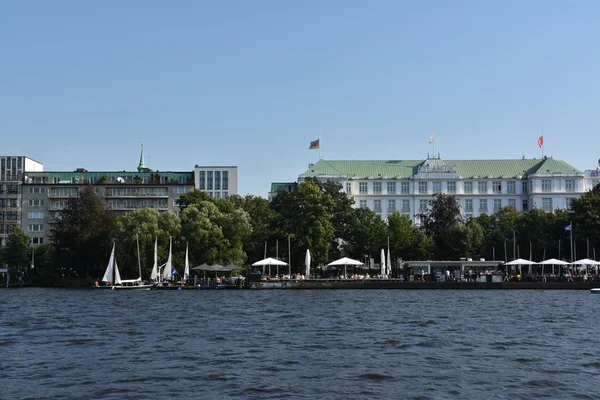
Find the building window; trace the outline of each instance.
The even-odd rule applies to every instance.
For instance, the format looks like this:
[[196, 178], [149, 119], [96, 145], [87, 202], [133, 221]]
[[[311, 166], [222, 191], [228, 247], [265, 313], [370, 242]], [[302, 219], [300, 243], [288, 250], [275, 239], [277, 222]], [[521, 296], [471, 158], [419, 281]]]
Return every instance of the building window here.
[[573, 179], [566, 179], [565, 182], [565, 190], [569, 192], [571, 192], [575, 191], [575, 180]]
[[509, 199], [508, 202], [508, 206], [514, 208], [516, 211], [516, 200], [514, 199]]
[[382, 190], [382, 183], [380, 182], [373, 182], [373, 192], [376, 194], [381, 194]]
[[215, 192], [215, 199], [219, 200], [221, 197], [221, 192], [217, 192], [219, 191]]
[[54, 191], [56, 197], [73, 197], [77, 196], [77, 189], [75, 188], [55, 188]]
[[568, 198], [564, 199], [566, 200], [566, 207], [567, 209], [571, 209], [573, 200], [575, 199], [573, 198]]
[[199, 174], [199, 190], [205, 190], [206, 188], [206, 175], [205, 171], [200, 171]]
[[173, 190], [173, 194], [175, 195], [179, 195], [184, 194], [189, 192], [189, 187], [174, 187]]
[[542, 179], [542, 191], [545, 192], [551, 192], [552, 190], [551, 180], [549, 179]]
[[387, 210], [388, 214], [396, 210], [396, 204], [395, 200], [390, 200], [392, 199], [388, 200], [388, 205]]
[[486, 181], [481, 181], [479, 182], [478, 183], [478, 193], [481, 194], [487, 194], [488, 189]]
[[381, 206], [381, 200], [374, 200], [374, 211], [376, 212], [380, 212], [382, 211]]
[[516, 188], [515, 181], [508, 181], [507, 184], [507, 193], [510, 194], [515, 194], [516, 192]]
[[479, 213], [487, 213], [488, 208], [487, 205], [487, 199], [480, 199], [479, 202]]
[[214, 178], [215, 178], [214, 186], [215, 190], [221, 190], [221, 172], [219, 171], [215, 171], [214, 174], [215, 174]]
[[222, 189], [225, 190], [229, 190], [228, 183], [228, 171], [222, 171]]
[[408, 182], [401, 182], [401, 193], [404, 194], [409, 194], [410, 190], [410, 183]]
[[224, 199], [228, 198], [229, 197], [228, 192], [223, 192], [222, 197]]
[[418, 190], [419, 194], [427, 194], [427, 182], [419, 182], [418, 185]]
[[351, 194], [352, 192], [351, 187], [352, 189], [352, 183], [350, 182], [346, 182], [346, 192], [347, 194]]
[[528, 192], [528, 185], [527, 181], [522, 181], [522, 192], [523, 194], [527, 194]]
[[402, 200], [402, 212], [405, 213], [409, 214], [410, 212], [410, 200]]
[[526, 210], [527, 212], [529, 208], [528, 205], [528, 199], [523, 199], [522, 204], [524, 213]]
[[450, 194], [455, 194], [456, 192], [456, 182], [447, 182], [447, 193]]
[[499, 211], [500, 211], [501, 207], [501, 199], [494, 199], [493, 208], [495, 213]]
[[493, 193], [498, 194], [502, 193], [502, 188], [501, 181], [493, 181], [492, 184], [493, 189]]
[[28, 231], [31, 232], [43, 232], [44, 230], [44, 225], [42, 224], [29, 224], [28, 227]]
[[473, 192], [473, 182], [464, 182], [464, 192], [467, 194], [472, 194]]
[[31, 211], [29, 212], [28, 213], [28, 219], [43, 219], [44, 217], [44, 212], [40, 211]]
[[546, 211], [551, 211], [553, 210], [552, 205], [552, 198], [542, 198], [542, 209]]
[[431, 184], [433, 185], [433, 193], [441, 193], [442, 189], [442, 182], [438, 181], [435, 181]]
[[396, 194], [396, 182], [387, 182], [387, 193], [390, 194]]
[[213, 182], [214, 184], [213, 175], [213, 171], [207, 171], [207, 190], [213, 190]]
[[420, 200], [419, 203], [419, 210], [420, 212], [424, 212], [427, 211], [428, 205], [428, 200]]
[[465, 212], [469, 212], [472, 213], [473, 211], [473, 200], [471, 199], [466, 199], [465, 202]]
[[43, 194], [44, 192], [44, 188], [42, 187], [29, 187], [28, 189], [28, 193], [31, 194]]
[[43, 244], [43, 238], [39, 237], [33, 237], [35, 238], [30, 238], [30, 244]]
[[368, 208], [367, 207], [367, 201], [365, 200], [360, 200], [359, 203], [359, 208], [364, 209]]
[[362, 194], [366, 194], [368, 190], [367, 189], [367, 182], [360, 182], [359, 185], [359, 193]]

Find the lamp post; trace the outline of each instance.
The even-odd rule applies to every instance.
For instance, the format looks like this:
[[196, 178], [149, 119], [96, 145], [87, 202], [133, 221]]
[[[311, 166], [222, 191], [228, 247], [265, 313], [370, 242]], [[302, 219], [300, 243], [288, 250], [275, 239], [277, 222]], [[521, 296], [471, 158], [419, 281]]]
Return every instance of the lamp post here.
[[504, 241], [504, 247], [505, 259], [505, 263], [508, 262], [507, 257], [507, 248], [506, 244], [508, 240], [508, 238], [505, 238]]
[[493, 257], [493, 261], [495, 261], [495, 247], [494, 245], [490, 246], [492, 247]]

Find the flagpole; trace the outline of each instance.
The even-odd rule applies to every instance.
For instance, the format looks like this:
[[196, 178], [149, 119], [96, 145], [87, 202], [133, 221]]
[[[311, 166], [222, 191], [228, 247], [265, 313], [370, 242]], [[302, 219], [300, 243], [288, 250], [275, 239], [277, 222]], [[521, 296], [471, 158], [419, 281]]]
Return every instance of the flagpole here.
[[319, 160], [321, 160], [322, 159], [321, 154], [321, 133], [320, 131], [319, 140]]
[[543, 137], [544, 139], [543, 125], [542, 127], [542, 143], [541, 148], [542, 156], [542, 160], [544, 156], [544, 142]]
[[575, 261], [573, 257], [573, 231], [572, 222], [570, 222], [570, 233], [571, 251], [571, 262]]

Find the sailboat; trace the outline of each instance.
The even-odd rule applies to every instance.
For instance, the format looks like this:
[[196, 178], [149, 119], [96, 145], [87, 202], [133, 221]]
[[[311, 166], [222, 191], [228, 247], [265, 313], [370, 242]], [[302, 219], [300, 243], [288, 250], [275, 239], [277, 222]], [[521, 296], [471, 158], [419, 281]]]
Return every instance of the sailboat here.
[[[113, 289], [118, 290], [149, 290], [153, 286], [150, 284], [143, 284], [142, 278], [141, 267], [141, 259], [139, 247], [139, 239], [136, 234], [137, 253], [138, 259], [138, 263], [139, 277], [136, 279], [124, 280], [120, 279], [121, 285], [113, 285]], [[115, 268], [118, 272], [116, 265], [116, 259], [115, 262]], [[114, 252], [114, 246], [113, 249]]]
[[100, 285], [97, 280], [94, 285], [89, 288], [94, 289], [113, 289], [115, 286], [112, 285], [121, 285], [122, 283], [115, 256], [115, 242], [113, 245], [111, 253], [105, 272], [101, 281], [105, 283], [105, 285]]

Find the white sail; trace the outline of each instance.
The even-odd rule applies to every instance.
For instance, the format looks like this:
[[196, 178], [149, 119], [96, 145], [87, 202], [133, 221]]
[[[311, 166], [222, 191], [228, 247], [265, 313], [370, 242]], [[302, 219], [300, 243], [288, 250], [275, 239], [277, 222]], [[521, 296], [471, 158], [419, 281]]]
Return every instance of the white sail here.
[[113, 243], [113, 246], [109, 260], [105, 273], [102, 279], [103, 282], [111, 282], [114, 284], [120, 284], [121, 282], [120, 273], [119, 275], [118, 266], [115, 257], [115, 243]]
[[189, 265], [188, 250], [188, 246], [186, 243], [186, 250], [185, 263], [184, 276], [184, 280], [190, 279], [189, 278]]
[[159, 276], [158, 272], [158, 268], [157, 257], [158, 259], [157, 250], [157, 238], [155, 238], [154, 255], [154, 262], [150, 278], [153, 280], [157, 280], [157, 279]]
[[114, 262], [114, 280], [113, 284], [116, 285], [122, 284], [122, 282], [118, 268], [117, 262], [115, 257]]
[[172, 276], [172, 241], [170, 238], [170, 243], [169, 254], [167, 262], [165, 265], [163, 273], [163, 278], [167, 280], [170, 280]]

